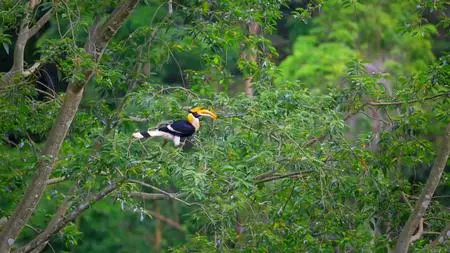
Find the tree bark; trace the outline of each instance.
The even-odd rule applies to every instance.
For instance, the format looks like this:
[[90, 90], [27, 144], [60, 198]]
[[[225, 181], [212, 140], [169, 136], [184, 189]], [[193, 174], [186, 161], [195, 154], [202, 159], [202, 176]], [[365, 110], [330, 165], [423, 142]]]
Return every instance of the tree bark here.
[[78, 88], [71, 84], [67, 89], [65, 99], [58, 117], [53, 126], [46, 144], [41, 153], [41, 156], [35, 167], [36, 171], [31, 183], [28, 187], [25, 195], [13, 214], [3, 228], [0, 234], [0, 252], [8, 252], [10, 247], [12, 246], [16, 238], [32, 214], [40, 199], [46, 187], [46, 182], [52, 172], [60, 148], [69, 128], [82, 97], [83, 87]]
[[[129, 195], [134, 198], [140, 200], [169, 200], [172, 199], [168, 196], [164, 194], [160, 193], [155, 193], [137, 192], [130, 192], [130, 194]], [[184, 194], [181, 193], [169, 193], [171, 196], [180, 197]]]
[[109, 194], [121, 186], [126, 180], [124, 177], [118, 180], [105, 187], [99, 192], [92, 197], [78, 205], [70, 214], [65, 217], [60, 217], [56, 215], [57, 219], [52, 219], [49, 226], [35, 238], [24, 246], [18, 249], [15, 253], [27, 253], [38, 247], [49, 240], [52, 236], [66, 226], [70, 222], [76, 219], [80, 214], [86, 210], [92, 205], [97, 202], [101, 200]]
[[31, 1], [28, 5], [27, 13], [24, 18], [22, 23], [20, 29], [15, 45], [13, 59], [13, 65], [9, 71], [3, 76], [3, 83], [6, 84], [10, 82], [13, 76], [17, 73], [24, 74], [24, 54], [26, 45], [29, 39], [35, 35], [50, 19], [53, 13], [53, 9], [48, 10], [31, 28], [29, 27], [30, 19], [30, 13], [41, 1]]
[[[160, 219], [156, 219], [155, 232], [155, 250], [156, 252], [160, 252], [161, 251], [162, 237], [163, 236], [162, 231], [162, 224]], [[158, 205], [157, 201], [154, 201], [154, 204], [156, 208], [156, 212], [155, 212], [157, 216], [161, 216], [160, 209], [159, 205]]]
[[[253, 75], [249, 75], [245, 77], [244, 82], [244, 89], [245, 93], [248, 97], [252, 97], [254, 93], [253, 82]], [[244, 53], [244, 57], [247, 61], [255, 63], [257, 62], [257, 56], [256, 49], [252, 48], [249, 48], [247, 52]], [[260, 30], [260, 26], [258, 23], [254, 22], [250, 22], [249, 26], [248, 27], [249, 34], [254, 36], [258, 34]]]
[[[8, 252], [26, 223], [34, 211], [45, 189], [47, 181], [54, 167], [59, 151], [78, 108], [83, 95], [84, 87], [95, 73], [91, 70], [85, 73], [86, 79], [83, 83], [73, 83], [68, 86], [62, 107], [57, 119], [52, 128], [45, 146], [35, 167], [36, 173], [27, 189], [24, 197], [0, 233], [0, 252]], [[100, 27], [94, 30], [86, 45], [86, 50], [98, 60], [101, 54], [97, 53], [103, 51], [113, 36], [136, 6], [139, 0], [127, 0], [120, 5], [110, 16], [108, 20]]]
[[450, 151], [450, 123], [447, 126], [446, 132], [442, 139], [442, 143], [439, 150], [434, 164], [431, 170], [430, 174], [424, 187], [415, 206], [398, 239], [395, 250], [396, 253], [407, 253], [412, 237], [418, 226], [421, 219], [423, 218], [430, 203], [433, 195], [438, 185], [443, 172], [445, 168]]

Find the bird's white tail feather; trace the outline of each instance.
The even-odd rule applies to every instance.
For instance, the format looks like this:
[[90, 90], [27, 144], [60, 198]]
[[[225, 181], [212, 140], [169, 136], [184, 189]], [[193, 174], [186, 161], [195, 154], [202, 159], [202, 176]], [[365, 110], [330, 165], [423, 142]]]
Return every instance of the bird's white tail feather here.
[[137, 139], [141, 139], [145, 137], [139, 132], [136, 132], [132, 134], [133, 137]]
[[[155, 137], [160, 136], [166, 139], [172, 140], [175, 146], [179, 146], [181, 143], [181, 138], [178, 136], [173, 135], [169, 133], [157, 130], [153, 130], [151, 131], [147, 131], [147, 133], [149, 136], [150, 137]], [[144, 138], [145, 132], [143, 136], [142, 132], [136, 132], [132, 134], [133, 137], [137, 139], [141, 139], [146, 138], [145, 136]]]
[[[172, 139], [174, 136], [172, 134], [157, 130], [153, 130], [151, 131], [147, 131], [148, 135], [150, 135], [150, 137], [156, 137], [161, 136], [168, 139]], [[137, 139], [141, 139], [145, 138], [143, 134], [140, 132], [136, 132], [132, 134], [133, 137]]]
[[152, 137], [160, 136], [164, 136], [168, 134], [167, 133], [157, 130], [153, 130], [155, 131], [148, 131], [148, 134]]

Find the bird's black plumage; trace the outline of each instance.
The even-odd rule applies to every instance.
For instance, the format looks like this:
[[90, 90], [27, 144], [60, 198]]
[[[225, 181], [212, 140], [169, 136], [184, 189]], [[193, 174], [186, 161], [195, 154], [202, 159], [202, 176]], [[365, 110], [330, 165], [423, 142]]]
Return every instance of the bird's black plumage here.
[[172, 134], [173, 135], [181, 137], [188, 137], [194, 134], [195, 133], [195, 129], [193, 125], [186, 120], [178, 120], [171, 124], [160, 128], [157, 130]]

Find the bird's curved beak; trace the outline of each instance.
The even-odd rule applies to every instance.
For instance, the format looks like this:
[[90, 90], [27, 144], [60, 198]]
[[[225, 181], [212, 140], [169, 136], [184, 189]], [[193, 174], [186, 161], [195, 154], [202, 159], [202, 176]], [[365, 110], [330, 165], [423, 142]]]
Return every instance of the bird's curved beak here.
[[211, 119], [215, 120], [217, 119], [217, 115], [213, 112], [205, 109], [200, 109], [202, 110], [198, 110], [196, 113], [202, 116], [210, 117]]

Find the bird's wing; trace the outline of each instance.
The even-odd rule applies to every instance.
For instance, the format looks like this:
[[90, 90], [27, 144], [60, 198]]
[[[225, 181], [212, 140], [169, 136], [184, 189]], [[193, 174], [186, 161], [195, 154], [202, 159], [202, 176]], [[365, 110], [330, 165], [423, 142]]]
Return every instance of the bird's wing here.
[[176, 136], [185, 137], [187, 137], [195, 133], [195, 128], [186, 120], [180, 120], [173, 123], [163, 127], [159, 128], [160, 131], [166, 132], [172, 134]]

